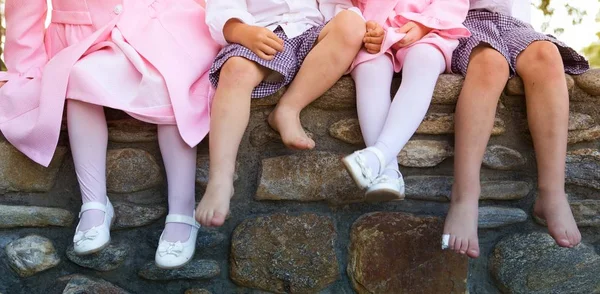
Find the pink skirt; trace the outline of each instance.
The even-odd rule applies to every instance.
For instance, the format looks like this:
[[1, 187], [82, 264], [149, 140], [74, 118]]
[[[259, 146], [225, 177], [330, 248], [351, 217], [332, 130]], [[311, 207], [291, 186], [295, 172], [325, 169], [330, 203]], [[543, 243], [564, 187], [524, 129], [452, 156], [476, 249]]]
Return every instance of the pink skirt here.
[[[94, 46], [75, 64], [70, 73], [67, 91], [67, 98], [121, 110], [133, 117], [144, 122], [155, 124], [176, 124], [175, 116], [165, 81], [163, 77], [158, 70], [142, 57], [131, 45], [126, 42], [118, 28], [113, 28], [110, 39]], [[137, 77], [133, 81], [132, 77]]]

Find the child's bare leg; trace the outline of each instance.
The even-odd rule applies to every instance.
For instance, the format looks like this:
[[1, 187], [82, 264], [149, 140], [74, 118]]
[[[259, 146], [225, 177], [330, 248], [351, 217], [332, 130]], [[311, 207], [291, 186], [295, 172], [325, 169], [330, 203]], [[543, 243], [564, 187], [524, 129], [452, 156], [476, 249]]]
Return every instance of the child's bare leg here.
[[313, 149], [316, 143], [306, 135], [300, 121], [300, 111], [315, 100], [331, 87], [348, 69], [362, 45], [362, 40], [366, 30], [364, 20], [354, 12], [344, 10], [328, 23], [320, 33], [317, 43], [305, 60], [297, 75], [275, 109], [269, 117], [269, 124], [280, 133], [284, 144], [293, 149]]
[[457, 104], [455, 118], [455, 149], [454, 170], [455, 178], [451, 198], [451, 205], [445, 222], [444, 233], [450, 235], [449, 247], [458, 253], [467, 255], [473, 258], [479, 257], [479, 248], [477, 232], [478, 228], [478, 201], [480, 193], [480, 167], [493, 126], [498, 101], [509, 75], [508, 61], [498, 51], [486, 46], [481, 46], [473, 49], [464, 84]]
[[534, 208], [535, 214], [547, 220], [549, 232], [561, 247], [572, 247], [580, 243], [581, 236], [574, 219], [564, 190], [565, 164], [567, 145], [569, 113], [569, 97], [562, 59], [557, 47], [552, 42], [540, 41], [533, 43], [517, 57], [517, 72], [523, 78], [527, 100], [527, 113], [529, 125], [534, 144], [538, 170], [538, 185], [539, 195]]
[[210, 158], [209, 181], [206, 191], [196, 210], [196, 219], [204, 226], [222, 226], [229, 211], [229, 203], [234, 191], [233, 184], [233, 179], [238, 148], [249, 121], [251, 94], [253, 90], [264, 78], [268, 74], [268, 70], [242, 57], [232, 57], [224, 64], [221, 70], [219, 81], [212, 108], [209, 147]]

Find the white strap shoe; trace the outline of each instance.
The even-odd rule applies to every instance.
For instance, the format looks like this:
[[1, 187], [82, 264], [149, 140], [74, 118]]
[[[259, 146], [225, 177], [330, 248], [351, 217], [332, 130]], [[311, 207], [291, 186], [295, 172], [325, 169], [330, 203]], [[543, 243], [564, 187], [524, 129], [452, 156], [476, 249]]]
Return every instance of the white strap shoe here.
[[373, 181], [371, 186], [367, 189], [366, 194], [366, 201], [382, 201], [401, 200], [405, 198], [405, 186], [402, 175], [398, 170], [394, 169], [385, 169], [395, 171], [398, 175], [397, 179], [392, 178], [384, 174], [379, 176]]
[[[371, 186], [376, 177], [381, 173], [386, 164], [383, 153], [378, 149], [374, 147], [369, 147], [362, 150], [357, 151], [346, 157], [342, 159], [343, 162], [348, 172], [360, 189], [364, 189]], [[379, 159], [380, 167], [378, 171], [372, 171], [370, 167], [368, 167], [366, 159], [364, 155], [365, 152], [372, 152]]]
[[155, 262], [158, 267], [164, 269], [173, 269], [181, 267], [188, 263], [194, 256], [198, 231], [201, 225], [195, 221], [194, 217], [175, 214], [171, 214], [166, 217], [166, 223], [178, 223], [187, 224], [192, 227], [189, 238], [186, 242], [176, 241], [178, 242], [170, 242], [163, 239], [163, 235], [161, 235], [155, 257]]
[[99, 210], [105, 212], [103, 223], [88, 230], [84, 231], [80, 231], [78, 225], [73, 239], [74, 253], [78, 255], [86, 255], [100, 251], [110, 244], [110, 228], [113, 222], [114, 216], [114, 209], [108, 198], [106, 200], [106, 205], [98, 202], [89, 202], [82, 205], [79, 217], [80, 219], [83, 212], [90, 210]]

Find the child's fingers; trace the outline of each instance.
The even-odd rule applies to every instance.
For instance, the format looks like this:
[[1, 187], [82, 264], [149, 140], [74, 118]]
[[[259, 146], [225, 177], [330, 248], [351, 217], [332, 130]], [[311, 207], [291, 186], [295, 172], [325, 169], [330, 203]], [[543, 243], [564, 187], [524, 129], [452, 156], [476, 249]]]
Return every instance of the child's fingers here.
[[377, 53], [381, 50], [381, 45], [375, 44], [374, 44], [365, 43], [364, 46], [367, 51], [372, 54]]
[[260, 50], [256, 50], [254, 53], [259, 57], [262, 59], [267, 60], [269, 61], [274, 59], [275, 56], [273, 55], [269, 55]]
[[267, 36], [271, 39], [275, 41], [280, 44], [283, 49], [284, 41], [280, 38], [274, 33], [270, 31], [269, 32]]
[[378, 37], [367, 37], [363, 39], [364, 44], [365, 43], [378, 44], [382, 44], [383, 42], [384, 37], [382, 36]]
[[414, 26], [415, 25], [411, 22], [410, 22], [397, 29], [396, 32], [399, 33], [406, 33], [411, 30]]
[[261, 44], [258, 48], [259, 50], [268, 55], [270, 55], [274, 56], [278, 51], [274, 48], [267, 44]]
[[403, 39], [401, 39], [397, 44], [396, 42], [397, 47], [405, 47], [413, 43], [417, 40], [416, 36], [417, 32], [416, 31], [411, 29], [406, 34]]
[[264, 44], [268, 45], [269, 47], [274, 49], [280, 52], [281, 52], [284, 50], [284, 46], [283, 43], [280, 43], [273, 39], [269, 38], [270, 39], [265, 40]]
[[372, 32], [371, 36], [376, 37], [380, 37], [384, 36], [385, 32], [381, 26], [379, 26]]
[[377, 28], [378, 26], [377, 22], [373, 21], [367, 21], [366, 26], [367, 32], [368, 32]]

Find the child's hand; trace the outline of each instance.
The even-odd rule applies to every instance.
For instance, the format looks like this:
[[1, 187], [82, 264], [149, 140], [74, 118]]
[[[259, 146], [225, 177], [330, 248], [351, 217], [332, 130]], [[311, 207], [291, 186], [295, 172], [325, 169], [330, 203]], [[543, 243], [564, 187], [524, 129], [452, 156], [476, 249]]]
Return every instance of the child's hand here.
[[410, 45], [417, 41], [421, 40], [425, 36], [430, 33], [432, 29], [425, 26], [421, 24], [414, 22], [409, 22], [395, 31], [398, 33], [404, 33], [406, 34], [404, 38], [392, 46], [396, 50]]
[[384, 37], [385, 33], [383, 29], [377, 22], [373, 21], [368, 21], [366, 24], [367, 31], [363, 40], [364, 46], [368, 53], [375, 54], [380, 52]]
[[242, 45], [250, 50], [262, 59], [269, 60], [273, 60], [277, 52], [282, 52], [284, 48], [284, 42], [273, 32], [268, 29], [263, 27], [247, 25], [235, 19], [227, 22], [223, 30], [225, 38], [228, 42], [237, 43]]

